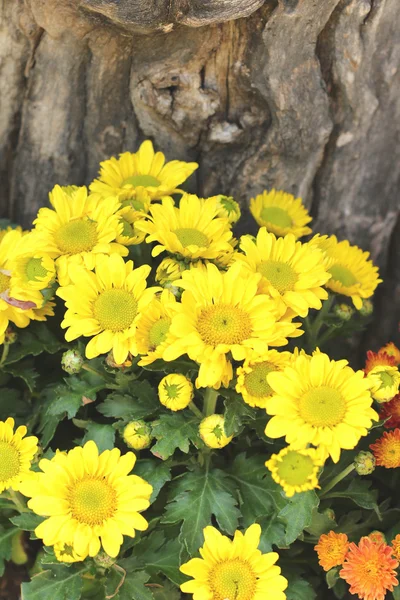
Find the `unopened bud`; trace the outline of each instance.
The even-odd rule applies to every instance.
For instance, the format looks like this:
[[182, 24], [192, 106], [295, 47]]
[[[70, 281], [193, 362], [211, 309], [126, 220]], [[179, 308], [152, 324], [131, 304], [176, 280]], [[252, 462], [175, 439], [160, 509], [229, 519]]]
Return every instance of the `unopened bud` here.
[[351, 306], [344, 303], [340, 303], [342, 304], [335, 305], [334, 310], [335, 315], [343, 321], [349, 321], [352, 317], [354, 313], [354, 309]]
[[62, 356], [61, 363], [63, 370], [70, 374], [76, 374], [81, 371], [82, 367], [84, 363], [84, 360], [80, 352], [76, 350], [69, 350], [64, 352]]
[[122, 370], [122, 371], [132, 366], [132, 361], [130, 358], [130, 354], [129, 356], [123, 363], [119, 364], [115, 362], [114, 356], [112, 351], [110, 351], [106, 357], [105, 360], [105, 367], [107, 367], [110, 369], [105, 369], [112, 372], [116, 370]]
[[12, 344], [17, 341], [18, 335], [11, 327], [7, 327], [5, 334], [4, 343], [9, 345]]
[[336, 516], [334, 511], [330, 508], [325, 508], [327, 509], [323, 510], [323, 514], [327, 516], [330, 520], [334, 521], [336, 520]]
[[371, 474], [374, 470], [376, 461], [374, 456], [371, 452], [367, 451], [360, 451], [356, 456], [354, 460], [354, 466], [357, 473], [362, 476]]
[[94, 560], [95, 564], [102, 568], [106, 569], [111, 567], [115, 564], [116, 560], [116, 559], [111, 557], [103, 551], [100, 551], [94, 558]]
[[377, 530], [373, 530], [368, 536], [372, 542], [373, 541], [375, 543], [382, 543], [386, 544], [387, 543], [386, 538], [383, 532]]
[[359, 309], [360, 314], [365, 317], [370, 316], [373, 312], [374, 309], [373, 304], [369, 299], [363, 299], [363, 303], [361, 309]]
[[123, 431], [123, 438], [127, 446], [135, 450], [141, 450], [146, 448], [150, 445], [152, 438], [151, 431], [151, 427], [142, 420], [131, 421], [131, 422], [127, 424]]

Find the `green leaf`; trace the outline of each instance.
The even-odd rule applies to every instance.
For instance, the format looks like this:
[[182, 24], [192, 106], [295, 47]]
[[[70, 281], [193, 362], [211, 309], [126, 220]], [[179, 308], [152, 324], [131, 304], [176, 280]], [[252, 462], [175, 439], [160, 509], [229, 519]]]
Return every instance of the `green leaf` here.
[[21, 600], [80, 600], [83, 583], [81, 575], [89, 568], [85, 565], [76, 566], [52, 565], [49, 569], [35, 575], [29, 583], [22, 583], [21, 590]]
[[232, 390], [225, 390], [220, 394], [224, 395], [228, 392], [234, 392], [229, 394], [229, 397], [225, 398], [224, 402], [225, 408], [225, 431], [228, 436], [239, 432], [243, 424], [256, 418], [256, 411], [245, 403], [242, 398]]
[[189, 453], [190, 441], [197, 448], [202, 447], [203, 443], [200, 438], [198, 432], [200, 419], [188, 411], [183, 411], [178, 413], [172, 413], [162, 414], [158, 420], [153, 422], [152, 427], [152, 433], [158, 441], [151, 449], [152, 454], [161, 459], [165, 460], [174, 454], [175, 450], [178, 448], [185, 453]]
[[112, 425], [107, 424], [103, 424], [91, 422], [87, 425], [86, 429], [86, 433], [82, 441], [82, 445], [86, 443], [87, 441], [92, 440], [96, 443], [100, 453], [106, 450], [110, 450], [114, 448], [115, 442], [115, 430]]
[[136, 475], [140, 476], [153, 486], [153, 491], [150, 500], [151, 504], [154, 502], [165, 483], [171, 480], [171, 469], [169, 465], [165, 463], [161, 463], [154, 459], [143, 459], [136, 462], [134, 471]]
[[2, 576], [4, 572], [4, 561], [11, 559], [12, 547], [12, 539], [15, 533], [19, 530], [13, 527], [7, 529], [0, 525], [0, 576]]
[[29, 355], [37, 356], [43, 352], [53, 354], [68, 346], [66, 342], [57, 338], [45, 323], [41, 322], [31, 322], [28, 329], [19, 329], [17, 341], [11, 346], [9, 354], [4, 364], [4, 366], [14, 363]]
[[289, 585], [286, 591], [285, 590], [287, 600], [313, 600], [317, 597], [315, 592], [311, 584], [300, 577], [295, 577], [289, 580]]
[[392, 593], [393, 597], [394, 600], [400, 600], [400, 586], [396, 586], [393, 591]]
[[318, 512], [318, 508], [314, 508], [311, 517], [311, 522], [309, 526], [305, 528], [308, 533], [316, 537], [321, 537], [319, 536], [331, 530], [336, 529], [337, 525], [334, 519], [333, 519], [327, 514]]
[[11, 522], [20, 529], [27, 531], [34, 531], [38, 525], [43, 522], [44, 519], [45, 518], [30, 512], [26, 512], [14, 517], [10, 518]]
[[237, 527], [240, 513], [236, 506], [236, 501], [233, 495], [234, 489], [227, 475], [222, 471], [217, 469], [211, 470], [202, 470], [197, 468], [191, 472], [187, 472], [172, 483], [170, 494], [170, 501], [166, 508], [162, 521], [166, 523], [177, 523], [182, 521], [180, 538], [190, 555], [194, 555], [203, 544], [203, 528], [212, 524], [212, 519], [214, 515], [221, 530], [232, 535]]
[[59, 416], [51, 416], [47, 413], [49, 408], [53, 403], [58, 385], [51, 385], [53, 386], [48, 386], [42, 391], [41, 396], [40, 419], [37, 428], [37, 433], [41, 435], [41, 446], [45, 449], [51, 441], [60, 422]]
[[[124, 582], [121, 587], [116, 596], [114, 596], [114, 600], [155, 600], [149, 588], [146, 588], [145, 585], [151, 576], [143, 571], [136, 571], [126, 575]], [[111, 570], [107, 579], [106, 587], [107, 595], [112, 596], [120, 583], [122, 575], [114, 570]]]
[[267, 553], [273, 551], [273, 545], [275, 545], [282, 548], [285, 544], [285, 525], [278, 520], [275, 515], [259, 518], [258, 521], [261, 527], [261, 534], [259, 548], [263, 553]]
[[0, 420], [5, 420], [10, 416], [14, 417], [19, 416], [24, 416], [31, 413], [32, 409], [30, 403], [24, 400], [21, 396], [21, 391], [14, 388], [1, 387], [1, 394]]
[[161, 372], [166, 373], [180, 373], [186, 375], [191, 372], [196, 373], [198, 372], [198, 366], [195, 362], [188, 359], [183, 358], [179, 358], [171, 362], [166, 362], [161, 359], [158, 359], [152, 363], [148, 365], [142, 367], [144, 370]]
[[131, 559], [127, 559], [125, 568], [129, 570], [130, 561], [132, 561], [146, 570], [150, 575], [155, 576], [162, 573], [178, 586], [185, 580], [185, 576], [179, 571], [180, 562], [179, 558], [180, 550], [180, 544], [178, 539], [166, 540], [164, 533], [158, 530], [145, 537], [136, 545]]
[[329, 492], [324, 498], [346, 498], [350, 499], [363, 509], [372, 510], [378, 511], [377, 501], [378, 491], [370, 488], [372, 483], [373, 482], [358, 478], [352, 480], [349, 486], [346, 490], [341, 491]]
[[90, 399], [91, 401], [95, 401], [97, 392], [104, 388], [106, 385], [104, 381], [99, 382], [99, 378], [96, 378], [96, 383], [91, 383], [90, 379], [87, 375], [83, 378], [79, 378], [75, 376], [71, 376], [65, 379], [65, 385], [60, 385], [54, 388], [55, 398], [48, 408], [47, 412], [50, 416], [61, 415], [65, 412], [70, 420], [76, 415], [80, 408], [84, 403], [84, 398]]
[[162, 582], [162, 588], [157, 588], [153, 590], [154, 600], [181, 600], [181, 595], [179, 589], [167, 580]]
[[106, 400], [97, 406], [97, 410], [106, 417], [113, 418], [121, 418], [126, 421], [140, 419], [147, 417], [155, 413], [160, 407], [160, 403], [154, 394], [140, 397], [126, 394], [112, 393], [106, 399]]
[[14, 377], [22, 379], [25, 383], [30, 391], [33, 392], [36, 386], [36, 380], [39, 375], [37, 371], [33, 368], [33, 363], [31, 359], [27, 359], [22, 361], [21, 361], [16, 364], [10, 365], [4, 368], [4, 371], [8, 373]]
[[292, 498], [290, 498], [286, 506], [279, 512], [278, 517], [284, 522], [286, 530], [285, 539], [286, 546], [288, 546], [300, 536], [305, 528], [310, 526], [312, 519], [313, 510], [319, 505], [319, 499], [315, 492], [312, 490], [310, 491], [295, 494]]
[[328, 588], [328, 589], [332, 589], [340, 578], [339, 575], [339, 569], [337, 568], [332, 568], [327, 572], [325, 577]]

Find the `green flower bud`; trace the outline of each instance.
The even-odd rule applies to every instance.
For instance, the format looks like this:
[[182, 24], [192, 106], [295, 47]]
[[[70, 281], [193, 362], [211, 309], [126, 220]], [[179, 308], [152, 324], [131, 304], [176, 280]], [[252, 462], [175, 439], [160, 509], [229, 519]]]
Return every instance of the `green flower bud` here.
[[330, 520], [334, 521], [336, 520], [336, 516], [334, 511], [330, 508], [325, 508], [327, 509], [323, 510], [323, 514], [327, 516]]
[[135, 450], [141, 450], [147, 448], [150, 444], [152, 440], [151, 427], [142, 420], [131, 421], [131, 422], [127, 424], [123, 431], [123, 438], [127, 446]]
[[368, 299], [363, 299], [363, 303], [361, 309], [359, 309], [360, 314], [364, 317], [370, 316], [373, 312], [374, 308], [373, 303]]
[[76, 374], [80, 372], [84, 363], [84, 359], [78, 350], [68, 350], [62, 355], [61, 364], [63, 370], [70, 374]]
[[357, 473], [362, 476], [371, 474], [374, 470], [376, 461], [374, 456], [371, 452], [367, 451], [360, 451], [357, 455], [354, 460], [354, 466]]
[[18, 337], [18, 334], [10, 327], [8, 327], [5, 332], [5, 336], [4, 343], [9, 345], [15, 343]]
[[102, 568], [107, 569], [111, 567], [115, 564], [116, 560], [116, 559], [111, 557], [106, 553], [104, 551], [100, 551], [94, 558], [94, 561], [96, 565]]
[[335, 315], [339, 318], [344, 321], [349, 321], [352, 317], [354, 313], [354, 309], [349, 305], [342, 303], [341, 304], [335, 305], [334, 310]]

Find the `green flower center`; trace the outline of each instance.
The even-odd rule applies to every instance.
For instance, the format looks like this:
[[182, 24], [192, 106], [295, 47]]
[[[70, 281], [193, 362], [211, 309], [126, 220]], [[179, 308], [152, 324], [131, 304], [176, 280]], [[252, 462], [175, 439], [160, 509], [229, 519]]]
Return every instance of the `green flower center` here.
[[149, 344], [151, 349], [153, 350], [165, 341], [170, 327], [171, 321], [169, 318], [165, 317], [160, 319], [155, 323], [151, 326], [149, 333]]
[[341, 283], [345, 287], [349, 287], [358, 283], [358, 281], [351, 271], [345, 266], [338, 264], [336, 264], [327, 270], [332, 274], [332, 279], [337, 281]]
[[177, 228], [174, 232], [182, 246], [185, 248], [192, 245], [199, 247], [209, 247], [209, 242], [208, 237], [202, 232], [194, 228]]
[[125, 330], [131, 326], [137, 314], [138, 308], [138, 304], [135, 298], [128, 291], [121, 289], [112, 289], [105, 291], [98, 296], [94, 303], [94, 316], [98, 321], [102, 329], [116, 332]]
[[288, 213], [283, 209], [279, 207], [275, 206], [270, 206], [262, 208], [260, 215], [263, 221], [264, 221], [268, 224], [274, 225], [278, 227], [285, 228], [290, 228], [292, 225], [292, 220]]
[[315, 467], [312, 458], [309, 456], [305, 456], [295, 451], [289, 451], [277, 465], [277, 474], [287, 485], [298, 486], [305, 484], [314, 471]]
[[245, 387], [248, 393], [253, 396], [259, 398], [269, 397], [273, 392], [273, 391], [267, 381], [267, 375], [272, 372], [277, 370], [275, 365], [267, 361], [251, 365], [252, 371], [245, 375], [244, 382]]
[[0, 293], [2, 293], [8, 290], [10, 286], [10, 276], [6, 275], [5, 274], [0, 272]]
[[28, 281], [37, 281], [42, 278], [46, 277], [49, 271], [43, 267], [41, 258], [30, 258], [27, 262], [25, 266], [25, 274]]
[[97, 230], [96, 223], [88, 219], [82, 219], [73, 220], [63, 225], [55, 232], [54, 237], [56, 243], [61, 252], [68, 254], [76, 254], [89, 251], [93, 249], [97, 242]]
[[197, 324], [197, 328], [202, 339], [206, 344], [214, 347], [220, 344], [232, 345], [240, 343], [252, 336], [252, 325], [249, 315], [239, 307], [221, 304], [208, 307], [202, 310], [198, 318]]
[[18, 475], [20, 468], [20, 455], [17, 449], [13, 445], [6, 441], [0, 441], [0, 482], [6, 482], [12, 478]]
[[84, 479], [77, 481], [71, 490], [69, 496], [69, 500], [72, 516], [82, 524], [91, 526], [100, 525], [107, 519], [112, 518], [115, 512], [117, 503], [116, 492], [106, 480], [88, 477]]
[[212, 592], [212, 596], [213, 600], [253, 600], [257, 582], [257, 577], [250, 565], [247, 561], [240, 558], [234, 558], [221, 561], [216, 564], [210, 574], [209, 582]]
[[134, 187], [158, 187], [161, 185], [160, 181], [156, 178], [150, 175], [135, 175], [130, 177], [129, 177], [123, 181], [122, 186], [123, 187], [126, 185], [131, 185]]
[[291, 266], [283, 262], [272, 260], [268, 260], [260, 263], [257, 270], [269, 281], [272, 286], [282, 293], [293, 290], [298, 279], [297, 275]]
[[219, 201], [220, 204], [228, 214], [232, 213], [237, 213], [239, 208], [237, 202], [231, 197], [224, 196], [220, 196]]
[[125, 237], [130, 238], [134, 235], [134, 230], [132, 226], [128, 221], [123, 218], [121, 218], [120, 221], [122, 223], [123, 227], [122, 233], [121, 235]]
[[306, 392], [299, 402], [299, 411], [301, 416], [305, 422], [316, 427], [334, 426], [341, 422], [346, 412], [346, 403], [341, 394], [337, 389], [326, 386], [322, 386], [317, 388], [313, 388]]
[[392, 375], [385, 371], [383, 371], [378, 373], [382, 383], [381, 387], [385, 388], [386, 387], [390, 387], [394, 385], [394, 379]]
[[174, 400], [178, 399], [180, 394], [181, 386], [177, 384], [169, 384], [165, 382], [164, 385], [164, 390], [169, 399]]

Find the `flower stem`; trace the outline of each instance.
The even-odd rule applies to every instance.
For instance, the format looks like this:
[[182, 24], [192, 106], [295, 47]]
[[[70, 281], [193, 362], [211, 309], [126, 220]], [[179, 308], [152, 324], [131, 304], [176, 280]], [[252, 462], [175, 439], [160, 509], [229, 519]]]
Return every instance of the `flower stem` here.
[[17, 509], [20, 513], [25, 513], [29, 512], [29, 511], [23, 501], [23, 497], [20, 493], [15, 491], [9, 488], [8, 493], [9, 497], [12, 501]]
[[218, 391], [213, 389], [214, 388], [207, 388], [205, 392], [204, 399], [204, 413], [207, 417], [215, 412], [215, 410], [218, 397]]
[[0, 361], [0, 367], [3, 365], [7, 358], [9, 352], [10, 344], [4, 343], [2, 355]]
[[321, 497], [325, 496], [327, 493], [349, 474], [355, 469], [355, 467], [353, 463], [352, 463], [342, 471], [335, 477], [331, 479], [329, 483], [324, 488], [320, 496]]
[[86, 370], [86, 371], [91, 373], [105, 380], [107, 380], [106, 376], [99, 371], [90, 366], [86, 364], [82, 364], [82, 369]]
[[328, 314], [334, 302], [335, 298], [334, 294], [329, 294], [328, 299], [324, 301], [321, 309], [316, 317], [312, 323], [307, 316], [304, 322], [307, 338], [307, 348], [308, 352], [314, 351], [318, 346], [319, 341], [318, 338], [320, 330], [324, 323], [324, 319]]
[[204, 416], [200, 409], [195, 405], [193, 401], [189, 403], [188, 407], [195, 415], [201, 419], [205, 418], [204, 417]]

